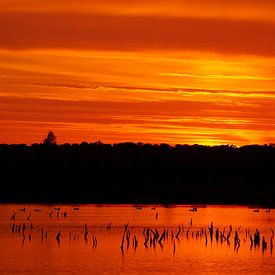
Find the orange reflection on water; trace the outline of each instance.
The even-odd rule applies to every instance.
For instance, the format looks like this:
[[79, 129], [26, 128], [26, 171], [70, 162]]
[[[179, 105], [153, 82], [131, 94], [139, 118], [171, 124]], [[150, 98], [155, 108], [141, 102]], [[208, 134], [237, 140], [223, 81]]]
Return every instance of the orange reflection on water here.
[[[203, 273], [207, 272], [240, 274], [245, 273], [271, 273], [275, 271], [275, 265], [272, 253], [270, 240], [275, 221], [275, 211], [267, 212], [261, 209], [258, 213], [246, 207], [223, 207], [219, 206], [205, 207], [199, 207], [197, 212], [189, 211], [190, 206], [162, 207], [156, 205], [155, 209], [150, 206], [138, 208], [134, 206], [126, 205], [122, 206], [116, 205], [110, 206], [80, 205], [79, 210], [75, 210], [73, 205], [61, 205], [59, 210], [53, 210], [57, 206], [47, 205], [0, 205], [0, 239], [2, 248], [0, 254], [0, 272], [19, 272], [54, 273], [67, 272], [111, 274], [109, 273], [165, 273], [169, 272], [178, 273]], [[146, 228], [150, 228], [154, 232], [158, 231], [161, 237], [164, 229], [168, 231], [168, 236], [160, 241], [160, 236], [156, 242], [150, 240], [144, 245], [146, 237]], [[253, 237], [256, 227], [260, 232], [261, 243], [259, 247], [250, 246], [249, 234]], [[226, 237], [231, 224], [232, 232], [228, 242], [216, 236], [217, 227]], [[234, 235], [237, 230], [240, 244], [238, 248], [234, 247]], [[214, 226], [213, 240], [211, 242], [209, 228], [212, 221]], [[125, 224], [129, 227], [122, 246], [122, 240]], [[262, 251], [262, 236], [267, 242], [267, 248]], [[57, 231], [61, 231], [60, 244], [56, 239]], [[133, 245], [133, 238], [137, 239], [137, 247]], [[16, 213], [15, 220], [11, 220], [12, 213]], [[26, 226], [23, 235], [22, 228], [23, 222]], [[111, 228], [107, 229], [106, 224], [111, 222]], [[67, 218], [61, 213], [68, 212]], [[129, 233], [129, 246], [126, 237]], [[18, 234], [18, 225], [22, 226]], [[180, 226], [181, 232], [176, 236]], [[18, 210], [25, 207], [26, 211]], [[14, 222], [14, 232], [11, 231]], [[93, 241], [96, 237], [97, 245]]]

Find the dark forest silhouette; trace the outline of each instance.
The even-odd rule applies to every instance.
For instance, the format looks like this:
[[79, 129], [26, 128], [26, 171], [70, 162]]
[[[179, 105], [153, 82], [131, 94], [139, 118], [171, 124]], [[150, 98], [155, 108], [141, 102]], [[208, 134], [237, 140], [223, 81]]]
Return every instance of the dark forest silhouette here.
[[254, 145], [238, 147], [228, 145], [222, 146], [180, 145], [170, 146], [166, 144], [156, 145], [130, 142], [115, 144], [104, 144], [100, 142], [56, 145], [56, 136], [49, 134], [42, 144], [24, 145], [0, 145], [1, 188], [0, 201], [24, 202], [121, 203], [158, 203], [162, 204], [177, 203], [259, 204], [274, 205], [275, 199], [274, 183], [275, 175], [275, 145]]

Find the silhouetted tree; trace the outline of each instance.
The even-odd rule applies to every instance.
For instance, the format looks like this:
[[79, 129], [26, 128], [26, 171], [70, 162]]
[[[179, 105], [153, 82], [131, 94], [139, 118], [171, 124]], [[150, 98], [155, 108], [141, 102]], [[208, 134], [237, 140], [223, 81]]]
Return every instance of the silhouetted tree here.
[[57, 139], [53, 131], [49, 131], [48, 135], [46, 137], [43, 142], [43, 144], [48, 145], [55, 145], [57, 143]]

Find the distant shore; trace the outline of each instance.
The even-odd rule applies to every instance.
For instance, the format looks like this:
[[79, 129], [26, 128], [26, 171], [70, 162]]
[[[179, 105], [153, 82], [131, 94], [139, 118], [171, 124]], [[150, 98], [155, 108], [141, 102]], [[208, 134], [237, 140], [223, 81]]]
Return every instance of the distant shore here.
[[171, 208], [184, 206], [192, 208], [194, 207], [198, 208], [216, 207], [214, 206], [221, 207], [246, 207], [249, 209], [258, 210], [256, 209], [268, 210], [275, 209], [275, 204], [250, 204], [228, 203], [220, 203], [222, 204], [214, 203], [206, 203], [204, 204], [192, 203], [137, 203], [112, 202], [100, 202], [96, 203], [91, 201], [80, 202], [72, 201], [39, 201], [35, 200], [31, 201], [24, 201], [26, 200], [19, 201], [3, 200], [5, 201], [0, 201], [0, 205], [30, 205], [28, 206], [35, 205], [64, 205], [71, 206], [69, 205], [75, 206], [90, 205], [94, 205], [97, 207], [112, 207], [116, 205], [119, 206], [130, 206], [138, 208], [141, 207], [149, 208], [154, 207], [160, 207]]
[[239, 147], [229, 146], [220, 146], [182, 145], [170, 146], [166, 144], [159, 145], [136, 143], [105, 144], [97, 142], [93, 143], [84, 142], [80, 144], [47, 145], [43, 144], [25, 145], [0, 145], [0, 184], [1, 188], [0, 197], [0, 202], [29, 203], [82, 203], [105, 204], [157, 204], [162, 205], [191, 204], [247, 205], [273, 208], [275, 195], [274, 185], [275, 171], [275, 145], [255, 145]]

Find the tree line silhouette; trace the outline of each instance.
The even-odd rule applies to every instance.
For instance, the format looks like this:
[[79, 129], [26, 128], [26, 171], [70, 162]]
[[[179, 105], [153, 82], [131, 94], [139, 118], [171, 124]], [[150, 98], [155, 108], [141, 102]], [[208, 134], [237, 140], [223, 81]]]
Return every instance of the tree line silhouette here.
[[0, 161], [1, 183], [0, 202], [44, 202], [93, 203], [150, 203], [169, 204], [182, 203], [253, 204], [262, 204], [272, 206], [275, 200], [274, 182], [275, 164], [275, 145], [254, 145], [238, 147], [228, 145], [218, 146], [186, 145], [148, 144], [127, 142], [115, 144], [104, 144], [100, 142], [56, 145], [56, 138], [53, 133], [48, 135], [42, 144], [35, 144], [28, 146], [23, 144], [15, 145], [0, 144]]

